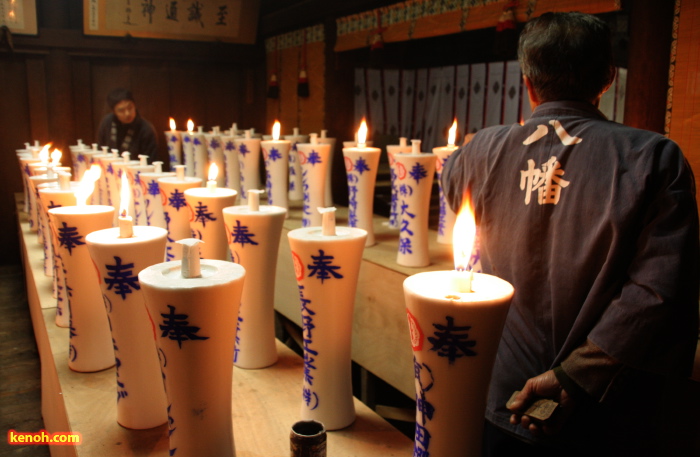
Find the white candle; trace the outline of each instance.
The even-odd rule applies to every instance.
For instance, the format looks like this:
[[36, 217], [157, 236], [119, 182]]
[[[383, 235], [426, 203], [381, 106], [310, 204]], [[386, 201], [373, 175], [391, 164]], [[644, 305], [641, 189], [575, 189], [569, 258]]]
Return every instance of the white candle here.
[[131, 216], [129, 216], [127, 210], [129, 206], [131, 196], [131, 192], [126, 173], [122, 173], [120, 196], [120, 210], [118, 219], [119, 231], [119, 238], [128, 238], [133, 237], [133, 220]]

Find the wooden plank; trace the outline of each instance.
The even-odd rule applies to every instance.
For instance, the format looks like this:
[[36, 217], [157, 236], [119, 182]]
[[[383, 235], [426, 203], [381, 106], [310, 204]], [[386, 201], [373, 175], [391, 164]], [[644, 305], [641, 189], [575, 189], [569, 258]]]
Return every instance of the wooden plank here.
[[[47, 356], [47, 366], [42, 368], [42, 374], [55, 372], [57, 382], [42, 382], [42, 388], [59, 403], [45, 406], [44, 413], [48, 432], [73, 431], [82, 433], [83, 444], [76, 446], [56, 446], [51, 450], [65, 455], [114, 457], [128, 455], [161, 457], [168, 455], [168, 431], [165, 425], [147, 430], [129, 430], [116, 423], [115, 368], [93, 373], [79, 373], [71, 371], [67, 366], [69, 329], [56, 327], [54, 323], [55, 308], [40, 309], [48, 299], [44, 293], [33, 293], [29, 290], [35, 317], [41, 315], [41, 321], [34, 321], [36, 334], [46, 335], [39, 346], [42, 357]], [[237, 455], [289, 456], [289, 432], [291, 425], [299, 419], [303, 373], [303, 360], [278, 341], [277, 348], [279, 359], [276, 364], [265, 369], [255, 370], [234, 369], [232, 392], [234, 438]], [[355, 398], [356, 420], [352, 425], [342, 430], [328, 432], [327, 444], [329, 451], [338, 456], [409, 456], [413, 447], [412, 440], [396, 430], [360, 401]], [[36, 264], [36, 253], [26, 251], [28, 287], [46, 288], [50, 281]], [[20, 228], [25, 245], [37, 244], [34, 233], [29, 232], [26, 221], [21, 221]]]

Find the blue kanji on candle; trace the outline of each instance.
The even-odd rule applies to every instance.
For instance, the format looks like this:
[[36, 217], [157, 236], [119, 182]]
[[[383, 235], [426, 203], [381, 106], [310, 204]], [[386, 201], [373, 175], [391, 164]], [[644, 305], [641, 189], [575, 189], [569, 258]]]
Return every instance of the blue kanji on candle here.
[[343, 275], [336, 271], [342, 267], [332, 264], [332, 260], [334, 260], [334, 256], [326, 255], [323, 249], [319, 249], [319, 255], [315, 256], [311, 256], [313, 263], [307, 266], [309, 269], [308, 277], [315, 277], [321, 280], [322, 284], [326, 279], [336, 278], [337, 279], [343, 278]]
[[[175, 425], [175, 421], [171, 414], [172, 403], [170, 403], [167, 408], [168, 426], [169, 432], [168, 436], [171, 436], [176, 429]], [[169, 449], [169, 456], [173, 456], [178, 448], [172, 448], [174, 449]]]
[[115, 294], [121, 296], [124, 301], [127, 294], [132, 293], [132, 289], [136, 290], [140, 290], [140, 285], [137, 276], [133, 274], [134, 263], [123, 264], [120, 256], [114, 256], [115, 261], [115, 265], [105, 265], [107, 271], [107, 275], [104, 279], [105, 284], [108, 285], [107, 290], [111, 290], [114, 288]]
[[249, 153], [251, 152], [244, 143], [241, 143], [238, 148], [238, 152], [244, 157]]
[[236, 219], [236, 226], [231, 230], [232, 242], [234, 244], [241, 244], [243, 248], [245, 244], [257, 245], [260, 244], [252, 239], [256, 235], [248, 231], [248, 226], [241, 225], [241, 221]]
[[279, 159], [282, 159], [282, 155], [278, 149], [273, 147], [274, 148], [271, 148], [269, 153], [268, 155], [268, 159], [273, 162], [274, 162]]
[[208, 212], [208, 205], [204, 205], [200, 200], [195, 208], [195, 222], [200, 222], [204, 228], [207, 221], [216, 221], [217, 219], [212, 212]]
[[[238, 314], [237, 321], [236, 332], [234, 350], [234, 363], [238, 361], [237, 360], [240, 350], [240, 334], [241, 330], [240, 323], [243, 322], [243, 318]], [[239, 314], [240, 313], [240, 307], [239, 309]]]
[[216, 149], [220, 147], [220, 144], [218, 140], [214, 139], [212, 139], [209, 143], [210, 148], [212, 149]]
[[399, 240], [399, 245], [398, 249], [401, 254], [412, 254], [412, 245], [411, 238], [405, 237], [401, 237]]
[[50, 200], [48, 207], [48, 209], [54, 209], [52, 208], [62, 207], [62, 205], [57, 204], [52, 201], [54, 200]]
[[198, 335], [200, 327], [189, 325], [188, 316], [187, 314], [177, 314], [174, 306], [168, 304], [169, 312], [160, 314], [164, 318], [163, 323], [158, 326], [162, 332], [161, 337], [167, 337], [172, 340], [176, 341], [181, 349], [183, 341], [192, 340], [206, 340], [210, 337]]
[[[120, 368], [122, 363], [118, 356], [118, 349], [115, 338], [112, 338], [114, 353], [115, 351], [115, 367], [117, 382], [117, 403], [121, 399], [127, 397], [128, 393], [125, 387], [125, 385], [120, 379]], [[111, 320], [110, 322], [110, 331], [111, 329]]]
[[68, 251], [71, 256], [72, 254], [72, 249], [77, 246], [86, 244], [82, 240], [83, 236], [78, 234], [77, 227], [68, 227], [66, 222], [62, 222], [62, 227], [58, 227], [58, 237], [59, 245], [65, 247]]
[[407, 196], [411, 196], [413, 192], [413, 187], [407, 184], [401, 184], [398, 189], [400, 195], [405, 197]]
[[111, 163], [109, 163], [106, 169], [106, 172], [110, 174], [114, 174], [114, 169]]
[[307, 159], [308, 163], [312, 165], [312, 166], [316, 164], [322, 163], [322, 158], [318, 152], [314, 150], [312, 150], [309, 155]]
[[177, 188], [171, 194], [169, 198], [169, 205], [178, 211], [181, 208], [187, 205], [185, 198], [184, 193], [179, 191]]
[[416, 162], [410, 170], [409, 174], [416, 182], [418, 184], [420, 180], [427, 177], [427, 171], [424, 166], [420, 162]]
[[191, 142], [191, 135], [187, 134], [189, 135], [184, 136], [183, 142], [187, 143]]
[[428, 452], [430, 441], [431, 435], [428, 429], [419, 424], [416, 424], [415, 436], [414, 445], [414, 457], [420, 456], [421, 457], [428, 457], [430, 452]]
[[148, 183], [147, 191], [149, 195], [156, 196], [160, 195], [160, 190], [158, 182], [155, 180], [150, 180]]
[[193, 142], [194, 145], [197, 146], [202, 144], [200, 139], [198, 137], [194, 137]]
[[166, 230], [168, 231], [167, 238], [166, 251], [165, 260], [170, 261], [174, 260], [175, 256], [172, 246], [176, 241], [171, 237], [170, 232], [169, 226], [171, 219], [168, 212], [164, 212], [164, 217], [166, 224]]
[[177, 135], [174, 135], [174, 134], [170, 136], [170, 142], [175, 143], [179, 140], [178, 139]]
[[319, 403], [318, 395], [310, 389], [306, 387], [303, 387], [303, 393], [302, 391], [303, 400], [308, 408], [310, 410], [314, 410], [318, 407]]
[[467, 356], [475, 356], [478, 354], [471, 349], [476, 345], [476, 341], [470, 340], [467, 331], [471, 329], [471, 326], [456, 326], [454, 323], [454, 318], [450, 316], [446, 316], [446, 325], [433, 323], [433, 326], [436, 330], [431, 337], [426, 338], [432, 344], [431, 351], [437, 351], [438, 356], [448, 358], [450, 364], [453, 364], [456, 359]]
[[318, 356], [318, 352], [310, 347], [313, 342], [312, 330], [316, 327], [313, 323], [313, 317], [315, 313], [310, 307], [311, 303], [310, 299], [304, 298], [303, 292], [305, 287], [299, 284], [298, 286], [301, 304], [302, 324], [302, 336], [304, 355], [304, 381], [309, 385], [313, 385], [313, 381], [312, 370], [316, 370], [315, 361], [315, 356]]
[[361, 175], [362, 173], [366, 171], [370, 171], [370, 169], [366, 161], [363, 157], [359, 157], [356, 161], [354, 165], [355, 172], [356, 171]]

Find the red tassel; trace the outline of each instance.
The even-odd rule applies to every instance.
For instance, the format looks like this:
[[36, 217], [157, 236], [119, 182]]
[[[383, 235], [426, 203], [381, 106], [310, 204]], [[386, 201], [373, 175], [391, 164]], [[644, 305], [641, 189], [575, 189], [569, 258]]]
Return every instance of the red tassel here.
[[276, 74], [274, 73], [270, 76], [270, 80], [268, 85], [267, 98], [276, 99], [280, 98], [279, 97], [279, 87]]
[[302, 69], [299, 74], [297, 89], [297, 93], [299, 97], [309, 97], [310, 94], [309, 89], [309, 85], [306, 70]]

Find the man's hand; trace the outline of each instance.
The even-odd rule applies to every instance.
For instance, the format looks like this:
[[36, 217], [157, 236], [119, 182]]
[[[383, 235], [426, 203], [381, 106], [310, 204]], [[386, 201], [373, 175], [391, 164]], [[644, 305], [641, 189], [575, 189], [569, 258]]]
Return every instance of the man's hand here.
[[[507, 407], [514, 413], [510, 419], [511, 424], [519, 424], [535, 435], [541, 434], [550, 435], [557, 433], [562, 427], [575, 408], [575, 401], [562, 387], [552, 369], [540, 375], [529, 379], [521, 391]], [[541, 398], [551, 399], [559, 403], [559, 410], [548, 420], [544, 424], [535, 422], [529, 416], [522, 415], [534, 401]]]

